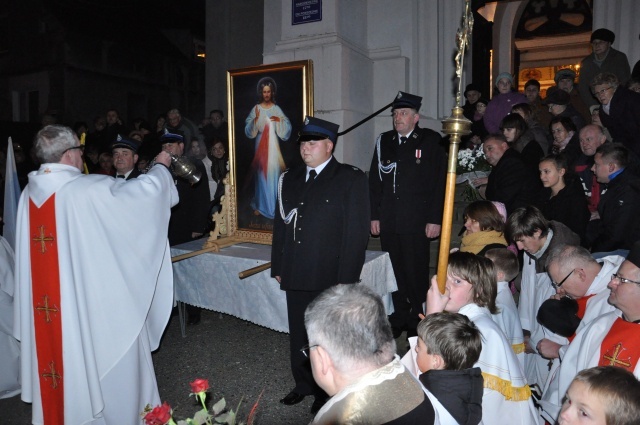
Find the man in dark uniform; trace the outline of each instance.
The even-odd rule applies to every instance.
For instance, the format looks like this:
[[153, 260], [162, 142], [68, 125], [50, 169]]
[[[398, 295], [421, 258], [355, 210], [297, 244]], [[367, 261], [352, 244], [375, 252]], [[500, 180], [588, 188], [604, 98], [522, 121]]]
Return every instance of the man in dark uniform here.
[[392, 106], [394, 130], [383, 133], [378, 137], [369, 175], [371, 206], [371, 234], [380, 236], [383, 251], [389, 252], [398, 288], [392, 295], [395, 312], [389, 317], [396, 339], [405, 329], [409, 335], [416, 335], [416, 327], [420, 320], [418, 315], [423, 312], [422, 305], [426, 297], [429, 280], [429, 250], [430, 240], [440, 235], [446, 173], [446, 155], [439, 145], [441, 138], [437, 132], [417, 126], [422, 98], [408, 93], [399, 92]]
[[[171, 210], [171, 215], [169, 224], [168, 237], [171, 246], [178, 245], [200, 237], [203, 235], [208, 224], [208, 216], [210, 197], [204, 164], [198, 159], [190, 158], [203, 178], [199, 182], [192, 185], [186, 180], [175, 175], [171, 169], [179, 196], [179, 202]], [[160, 137], [160, 142], [164, 151], [179, 157], [184, 154], [184, 134], [179, 130], [167, 127]], [[187, 306], [188, 324], [199, 324], [201, 311], [200, 307]]]
[[135, 141], [119, 135], [118, 134], [111, 146], [112, 154], [116, 171], [116, 178], [120, 178], [128, 180], [138, 177], [141, 173], [136, 166], [138, 159], [137, 149], [139, 144]]
[[315, 395], [315, 400], [311, 409], [313, 414], [323, 406], [327, 396], [314, 381], [308, 359], [301, 350], [308, 342], [304, 322], [304, 313], [309, 303], [325, 289], [340, 283], [355, 283], [359, 281], [369, 235], [369, 195], [366, 176], [361, 170], [349, 165], [339, 163], [332, 154], [337, 139], [338, 125], [317, 118], [307, 117], [298, 139], [302, 159], [306, 165], [284, 172], [280, 178], [273, 234], [271, 274], [286, 292], [290, 338], [290, 355], [292, 372], [296, 385], [289, 394], [279, 401], [287, 405], [297, 404], [308, 395]]

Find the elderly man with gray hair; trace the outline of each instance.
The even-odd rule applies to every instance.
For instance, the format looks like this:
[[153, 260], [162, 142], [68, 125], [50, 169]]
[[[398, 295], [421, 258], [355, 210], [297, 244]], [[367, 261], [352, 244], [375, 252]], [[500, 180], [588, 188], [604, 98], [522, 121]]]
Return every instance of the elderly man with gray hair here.
[[310, 344], [302, 350], [310, 357], [314, 380], [331, 397], [317, 414], [312, 424], [382, 424], [386, 423], [401, 424], [434, 424], [435, 412], [430, 400], [420, 385], [405, 368], [395, 354], [396, 346], [388, 319], [381, 300], [376, 294], [362, 284], [336, 285], [326, 290], [311, 303], [305, 313], [305, 322]]

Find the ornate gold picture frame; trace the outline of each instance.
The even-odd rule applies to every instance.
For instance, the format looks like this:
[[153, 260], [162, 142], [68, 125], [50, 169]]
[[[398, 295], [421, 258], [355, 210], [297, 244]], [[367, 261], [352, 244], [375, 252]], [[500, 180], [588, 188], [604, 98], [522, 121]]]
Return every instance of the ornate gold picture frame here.
[[296, 140], [306, 115], [313, 115], [313, 72], [311, 59], [231, 70], [227, 71], [227, 94], [229, 125], [229, 145], [230, 185], [229, 236], [250, 242], [271, 244], [274, 216], [279, 213], [276, 203], [278, 177], [284, 170], [303, 164]]

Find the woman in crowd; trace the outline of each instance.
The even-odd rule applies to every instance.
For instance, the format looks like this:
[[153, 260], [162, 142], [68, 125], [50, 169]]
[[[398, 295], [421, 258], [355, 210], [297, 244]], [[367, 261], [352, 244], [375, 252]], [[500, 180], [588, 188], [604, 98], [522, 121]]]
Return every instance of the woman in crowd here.
[[523, 117], [515, 113], [510, 113], [501, 120], [500, 128], [510, 147], [514, 149], [520, 153], [523, 161], [530, 167], [535, 170], [540, 160], [545, 155], [542, 146], [536, 142], [533, 134], [529, 129]]
[[482, 255], [488, 250], [494, 248], [503, 248], [507, 246], [506, 240], [503, 234], [504, 224], [504, 220], [497, 209], [491, 201], [481, 200], [472, 203], [467, 206], [464, 211], [465, 227], [465, 231], [461, 241], [460, 251]]
[[570, 167], [581, 154], [579, 139], [579, 134], [574, 124], [569, 117], [553, 117], [550, 123], [550, 131], [553, 137], [552, 154], [564, 153], [568, 163]]
[[541, 193], [540, 209], [547, 220], [553, 220], [563, 223], [584, 240], [585, 230], [590, 218], [590, 214], [580, 179], [569, 170], [566, 157], [562, 154], [553, 154], [545, 157], [539, 162], [540, 179], [544, 187]]
[[548, 129], [543, 126], [538, 122], [531, 106], [525, 102], [514, 106], [511, 112], [519, 114], [525, 121], [534, 138], [542, 148], [545, 155], [549, 152], [549, 148], [551, 144], [552, 139]]
[[498, 75], [496, 79], [496, 87], [498, 92], [491, 100], [488, 104], [486, 110], [484, 117], [484, 125], [489, 133], [498, 133], [501, 120], [510, 113], [513, 106], [520, 103], [527, 103], [527, 99], [525, 95], [513, 90], [513, 78], [511, 74], [504, 72]]

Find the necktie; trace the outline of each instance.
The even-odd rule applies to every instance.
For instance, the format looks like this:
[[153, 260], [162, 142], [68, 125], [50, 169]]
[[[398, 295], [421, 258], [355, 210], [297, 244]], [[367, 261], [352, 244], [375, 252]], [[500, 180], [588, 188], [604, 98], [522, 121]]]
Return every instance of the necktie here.
[[317, 172], [313, 169], [312, 168], [309, 172], [309, 174], [308, 178], [306, 182], [307, 184], [311, 184], [314, 180], [317, 175]]
[[123, 175], [118, 175], [115, 177], [124, 179], [126, 177]]
[[407, 137], [406, 136], [402, 136], [400, 137], [401, 143], [402, 144], [403, 144], [407, 141]]

